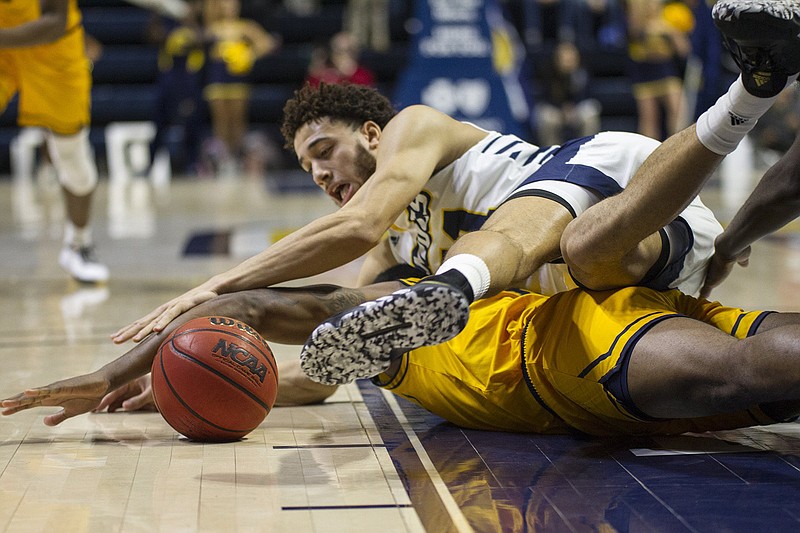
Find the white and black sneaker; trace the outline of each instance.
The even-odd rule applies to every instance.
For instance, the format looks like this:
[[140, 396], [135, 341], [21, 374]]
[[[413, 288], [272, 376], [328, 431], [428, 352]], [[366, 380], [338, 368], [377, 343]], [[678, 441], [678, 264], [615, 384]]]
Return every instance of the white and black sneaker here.
[[349, 383], [356, 379], [372, 377], [389, 368], [392, 358], [416, 348], [443, 343], [455, 337], [466, 325], [469, 315], [469, 303], [465, 295], [458, 289], [447, 284], [434, 281], [423, 281], [411, 287], [399, 290], [388, 296], [362, 304], [328, 319], [315, 329], [301, 351], [301, 367], [309, 378], [322, 384], [337, 385]]
[[789, 77], [800, 72], [800, 2], [796, 0], [720, 0], [713, 6], [712, 15], [715, 24], [723, 35], [726, 45], [742, 72], [742, 80], [747, 91], [755, 96], [770, 97], [777, 95], [786, 87]]
[[99, 262], [96, 257], [93, 246], [73, 246], [65, 244], [60, 253], [59, 258], [59, 263], [63, 269], [71, 275], [76, 280], [83, 283], [98, 283], [107, 281], [109, 277], [109, 272], [107, 266]]

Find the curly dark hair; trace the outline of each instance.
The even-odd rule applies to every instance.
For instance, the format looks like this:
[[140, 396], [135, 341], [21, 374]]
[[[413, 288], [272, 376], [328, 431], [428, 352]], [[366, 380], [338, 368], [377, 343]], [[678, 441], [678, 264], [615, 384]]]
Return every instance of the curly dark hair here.
[[287, 149], [293, 149], [294, 138], [298, 130], [307, 123], [325, 118], [342, 121], [357, 128], [367, 121], [373, 121], [383, 128], [396, 113], [389, 100], [372, 87], [347, 83], [333, 84], [320, 83], [317, 88], [306, 83], [303, 87], [295, 91], [293, 97], [286, 102], [283, 111], [284, 115], [281, 130]]

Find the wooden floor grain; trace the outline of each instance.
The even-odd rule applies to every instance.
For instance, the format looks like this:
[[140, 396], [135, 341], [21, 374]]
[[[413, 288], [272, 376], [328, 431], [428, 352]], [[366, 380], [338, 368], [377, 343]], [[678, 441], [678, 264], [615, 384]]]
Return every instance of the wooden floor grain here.
[[[49, 410], [33, 410], [0, 419], [0, 532], [270, 531], [275, 532], [403, 532], [424, 530], [357, 387], [353, 384], [343, 388], [322, 406], [275, 409], [260, 427], [241, 442], [217, 445], [190, 443], [178, 435], [155, 413], [98, 414], [76, 417], [55, 428], [44, 427], [42, 418]], [[112, 270], [109, 284], [98, 287], [81, 286], [67, 278], [56, 263], [60, 242], [60, 211], [40, 190], [22, 201], [9, 180], [0, 181], [0, 248], [4, 257], [0, 269], [0, 360], [4, 369], [0, 383], [0, 397], [7, 397], [24, 389], [97, 368], [125, 351], [108, 340], [114, 330], [216, 273], [228, 268], [285, 233], [333, 209], [319, 193], [280, 193], [275, 187], [244, 181], [218, 182], [175, 179], [168, 190], [115, 191], [116, 205], [109, 209], [111, 193], [104, 184], [97, 193], [95, 234], [99, 253]], [[793, 226], [772, 239], [756, 244], [749, 269], [739, 269], [713, 296], [728, 304], [751, 308], [797, 310], [800, 306], [800, 249]], [[181, 252], [191, 234], [229, 231], [235, 244], [228, 255], [184, 256]], [[354, 263], [315, 280], [352, 283], [358, 265]], [[713, 188], [704, 194], [710, 206], [723, 213], [731, 212]], [[278, 359], [297, 357], [298, 348], [273, 344]]]

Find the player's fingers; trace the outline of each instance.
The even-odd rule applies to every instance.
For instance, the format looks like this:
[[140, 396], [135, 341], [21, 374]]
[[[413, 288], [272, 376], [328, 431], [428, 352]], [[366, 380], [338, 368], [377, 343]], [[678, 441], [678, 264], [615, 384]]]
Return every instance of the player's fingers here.
[[43, 420], [44, 424], [48, 426], [54, 426], [59, 424], [70, 417], [74, 416], [74, 414], [68, 414], [65, 408], [60, 410], [60, 411], [54, 414], [45, 416]]
[[139, 342], [145, 338], [149, 335], [155, 330], [154, 328], [155, 322], [152, 321], [145, 326], [141, 328], [131, 337], [130, 337], [133, 342]]
[[700, 298], [708, 299], [712, 290], [722, 282], [725, 278], [729, 269], [722, 269], [710, 267], [703, 285], [699, 294]]
[[716, 285], [714, 273], [713, 268], [709, 267], [703, 284], [700, 290], [699, 295], [700, 298], [707, 299], [710, 294], [712, 290]]
[[2, 409], [0, 413], [4, 416], [12, 415], [18, 412], [29, 409], [34, 406], [30, 405], [26, 405], [20, 406], [21, 405], [13, 406], [7, 406], [4, 404]]
[[708, 299], [715, 285], [710, 284], [706, 282], [701, 289], [699, 294], [699, 298], [704, 299]]
[[148, 388], [140, 394], [125, 401], [122, 404], [123, 409], [127, 411], [148, 410], [156, 411], [152, 395], [152, 389]]
[[121, 407], [124, 400], [126, 392], [124, 388], [119, 388], [105, 395], [101, 400], [97, 407], [92, 412], [101, 412], [106, 409], [110, 412], [113, 412]]
[[41, 406], [41, 399], [25, 397], [21, 394], [16, 397], [11, 398], [1, 401], [0, 405], [3, 409], [2, 412], [3, 415], [9, 415], [35, 407]]
[[178, 316], [184, 312], [184, 311], [193, 307], [190, 303], [189, 305], [175, 306], [165, 311], [155, 320], [151, 323], [152, 331], [160, 332]]
[[26, 398], [23, 392], [10, 397], [0, 400], [0, 406], [5, 407], [11, 407], [15, 405], [20, 401]]
[[136, 322], [122, 328], [113, 334], [112, 334], [111, 338], [114, 343], [119, 344], [123, 343], [131, 339], [135, 333], [139, 331], [140, 327], [139, 323]]
[[28, 405], [38, 401], [49, 396], [50, 391], [46, 389], [28, 389], [28, 390], [8, 398], [0, 401], [0, 406], [5, 407], [14, 407], [20, 405]]
[[169, 302], [158, 307], [149, 313], [141, 317], [135, 321], [121, 328], [112, 335], [112, 340], [118, 344], [126, 341], [130, 339], [144, 327], [152, 323], [163, 311], [171, 306], [173, 302]]

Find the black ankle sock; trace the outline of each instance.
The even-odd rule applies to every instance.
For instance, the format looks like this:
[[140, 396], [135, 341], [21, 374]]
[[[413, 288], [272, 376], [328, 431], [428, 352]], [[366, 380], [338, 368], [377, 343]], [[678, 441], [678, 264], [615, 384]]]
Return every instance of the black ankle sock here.
[[467, 279], [462, 273], [455, 269], [451, 269], [443, 273], [430, 276], [423, 279], [423, 281], [436, 281], [448, 284], [462, 291], [465, 295], [470, 303], [474, 301], [474, 294], [472, 288]]

